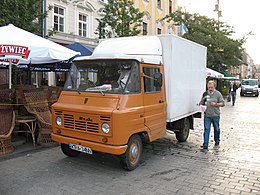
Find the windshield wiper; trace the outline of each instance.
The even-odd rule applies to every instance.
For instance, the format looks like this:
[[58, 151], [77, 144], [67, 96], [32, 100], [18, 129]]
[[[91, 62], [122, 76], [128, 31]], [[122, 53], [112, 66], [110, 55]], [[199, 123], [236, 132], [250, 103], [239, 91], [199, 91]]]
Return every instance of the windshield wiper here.
[[105, 96], [104, 92], [96, 86], [97, 85], [93, 82], [94, 87], [97, 89], [98, 89], [99, 92], [104, 96]]

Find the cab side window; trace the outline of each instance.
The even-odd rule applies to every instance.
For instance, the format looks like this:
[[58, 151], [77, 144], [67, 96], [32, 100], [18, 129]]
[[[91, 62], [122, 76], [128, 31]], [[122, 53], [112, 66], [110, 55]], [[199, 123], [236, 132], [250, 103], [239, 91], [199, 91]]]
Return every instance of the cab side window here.
[[161, 91], [161, 87], [156, 86], [154, 76], [155, 73], [159, 73], [160, 71], [160, 69], [158, 68], [149, 67], [145, 67], [143, 68], [144, 78], [143, 76], [144, 82], [144, 90], [146, 93], [155, 92], [159, 92]]

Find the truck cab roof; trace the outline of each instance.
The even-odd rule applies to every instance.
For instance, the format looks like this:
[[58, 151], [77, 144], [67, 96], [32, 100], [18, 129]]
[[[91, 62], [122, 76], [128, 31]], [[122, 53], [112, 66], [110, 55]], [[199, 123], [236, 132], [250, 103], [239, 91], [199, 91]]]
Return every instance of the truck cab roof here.
[[134, 37], [113, 38], [102, 41], [95, 49], [91, 56], [77, 57], [74, 61], [86, 60], [105, 59], [131, 59], [136, 60], [143, 63], [160, 64], [162, 63], [162, 48], [161, 43], [159, 38], [155, 36], [132, 36]]

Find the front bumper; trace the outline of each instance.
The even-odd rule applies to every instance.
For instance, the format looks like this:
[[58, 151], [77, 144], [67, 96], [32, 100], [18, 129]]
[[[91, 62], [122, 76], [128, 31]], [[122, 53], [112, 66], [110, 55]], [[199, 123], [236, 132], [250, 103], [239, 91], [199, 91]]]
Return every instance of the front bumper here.
[[259, 91], [251, 90], [241, 90], [241, 94], [254, 95], [258, 95], [259, 93]]
[[105, 144], [88, 141], [81, 140], [73, 138], [63, 136], [52, 133], [51, 136], [52, 140], [53, 140], [60, 143], [69, 144], [77, 144], [83, 146], [90, 147], [92, 150], [101, 152], [106, 153], [117, 155], [120, 155], [125, 153], [126, 151], [128, 146], [126, 145], [119, 146], [105, 145]]

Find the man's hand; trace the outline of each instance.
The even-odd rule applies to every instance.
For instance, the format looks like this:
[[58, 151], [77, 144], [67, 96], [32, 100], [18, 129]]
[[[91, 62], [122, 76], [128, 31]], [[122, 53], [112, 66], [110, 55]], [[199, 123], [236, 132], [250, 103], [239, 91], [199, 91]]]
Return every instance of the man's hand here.
[[218, 103], [217, 102], [210, 102], [210, 106], [216, 106], [214, 107], [218, 106]]

